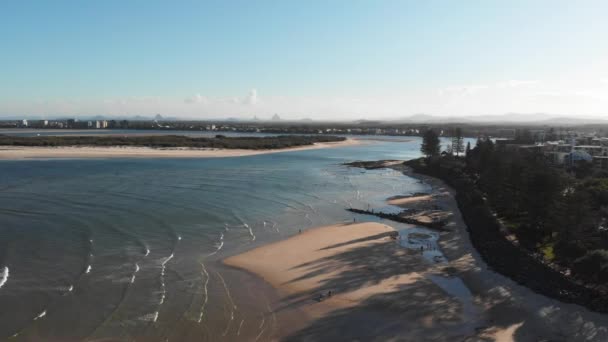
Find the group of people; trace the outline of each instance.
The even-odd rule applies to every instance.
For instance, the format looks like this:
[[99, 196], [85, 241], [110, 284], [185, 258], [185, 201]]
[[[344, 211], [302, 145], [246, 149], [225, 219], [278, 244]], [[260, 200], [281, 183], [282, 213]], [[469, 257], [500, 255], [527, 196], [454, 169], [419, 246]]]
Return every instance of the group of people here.
[[420, 251], [423, 252], [425, 250], [437, 250], [437, 248], [431, 243], [427, 242], [426, 244], [426, 248], [425, 249], [425, 245], [421, 245], [420, 247]]
[[317, 298], [318, 301], [320, 302], [326, 298], [326, 297], [329, 298], [332, 296], [332, 292], [333, 291], [329, 290], [326, 295], [322, 293], [319, 294]]

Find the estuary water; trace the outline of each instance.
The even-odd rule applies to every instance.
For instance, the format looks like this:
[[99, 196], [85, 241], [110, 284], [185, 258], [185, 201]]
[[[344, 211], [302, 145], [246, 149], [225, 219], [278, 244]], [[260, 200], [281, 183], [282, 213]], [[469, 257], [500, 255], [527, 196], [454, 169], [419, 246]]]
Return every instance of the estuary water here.
[[85, 340], [227, 340], [265, 340], [281, 329], [271, 314], [272, 291], [252, 276], [221, 265], [223, 258], [316, 226], [351, 221], [355, 217], [344, 208], [384, 207], [386, 197], [429, 191], [425, 184], [391, 170], [367, 170], [345, 167], [342, 163], [356, 160], [409, 159], [419, 156], [420, 138], [412, 137], [407, 141], [371, 141], [355, 146], [232, 158], [186, 159], [124, 159], [0, 161], [0, 339], [76, 341]]

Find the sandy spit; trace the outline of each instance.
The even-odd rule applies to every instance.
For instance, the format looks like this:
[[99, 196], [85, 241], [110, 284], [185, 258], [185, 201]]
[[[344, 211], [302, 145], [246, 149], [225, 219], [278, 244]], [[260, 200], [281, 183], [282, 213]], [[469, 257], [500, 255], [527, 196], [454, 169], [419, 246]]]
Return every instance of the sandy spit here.
[[263, 154], [298, 151], [316, 149], [348, 146], [357, 144], [360, 142], [354, 139], [346, 139], [348, 140], [338, 142], [318, 143], [311, 145], [282, 149], [258, 150], [234, 149], [204, 149], [176, 148], [166, 149], [143, 147], [122, 147], [118, 146], [110, 147], [78, 147], [74, 146], [60, 147], [35, 147], [13, 146], [0, 146], [0, 160], [45, 159], [53, 159], [57, 158], [64, 159], [110, 158], [210, 158], [233, 157], [249, 156]]

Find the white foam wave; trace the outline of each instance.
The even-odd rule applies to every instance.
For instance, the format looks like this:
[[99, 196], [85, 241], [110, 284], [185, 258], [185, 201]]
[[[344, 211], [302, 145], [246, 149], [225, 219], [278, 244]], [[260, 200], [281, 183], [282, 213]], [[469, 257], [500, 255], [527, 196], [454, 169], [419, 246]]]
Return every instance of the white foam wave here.
[[38, 315], [33, 319], [36, 320], [43, 318], [45, 315], [46, 317], [46, 310], [43, 311]]
[[150, 253], [150, 249], [148, 248], [146, 248], [146, 252], [144, 256], [148, 256]]
[[251, 228], [247, 223], [244, 223], [244, 227], [247, 228], [249, 233], [252, 238], [252, 241], [255, 241], [256, 239], [256, 237]]
[[206, 269], [204, 264], [201, 262], [202, 270], [206, 280], [205, 281], [203, 289], [204, 291], [204, 298], [203, 302], [201, 306], [201, 309], [198, 320], [198, 323], [201, 323], [202, 320], [204, 315], [205, 309], [205, 307], [208, 301], [208, 285], [210, 277]]
[[0, 275], [0, 287], [1, 289], [8, 280], [9, 276], [9, 269], [6, 265]]
[[224, 244], [224, 235], [225, 234], [221, 233], [219, 242], [215, 244], [216, 250], [213, 252], [207, 255], [207, 257], [210, 256], [214, 255], [219, 252], [222, 248]]
[[171, 260], [174, 256], [173, 252], [172, 254], [163, 261], [162, 266], [165, 266], [167, 262]]
[[234, 319], [235, 309], [236, 311], [237, 307], [234, 302], [228, 287], [223, 277], [220, 273], [216, 271], [216, 272], [220, 279], [222, 283], [228, 298], [231, 305], [230, 319], [225, 330], [222, 336], [226, 336], [228, 332], [232, 322]]
[[91, 272], [92, 268], [91, 264], [90, 266], [89, 264], [85, 272], [87, 274]]
[[73, 284], [72, 286], [71, 284], [68, 289], [68, 292], [72, 292], [74, 288]]
[[135, 266], [135, 271], [133, 272], [137, 273], [140, 269], [139, 265], [136, 263]]
[[178, 237], [178, 241], [182, 240], [182, 238], [179, 234], [177, 237]]
[[237, 336], [240, 336], [241, 329], [244, 322], [244, 319], [242, 319], [239, 325], [237, 332]]
[[265, 315], [263, 315], [262, 320], [260, 324], [258, 329], [260, 330], [260, 331], [256, 337], [254, 341], [258, 341], [262, 335], [265, 331], [266, 328], [264, 327], [265, 323]]
[[158, 311], [156, 312], [147, 314], [138, 318], [138, 320], [150, 322], [154, 322], [157, 320], [158, 316]]
[[163, 261], [161, 265], [161, 272], [160, 276], [161, 286], [161, 297], [159, 303], [159, 308], [164, 303], [166, 296], [165, 274], [166, 269], [166, 265], [174, 256], [173, 252], [172, 254]]

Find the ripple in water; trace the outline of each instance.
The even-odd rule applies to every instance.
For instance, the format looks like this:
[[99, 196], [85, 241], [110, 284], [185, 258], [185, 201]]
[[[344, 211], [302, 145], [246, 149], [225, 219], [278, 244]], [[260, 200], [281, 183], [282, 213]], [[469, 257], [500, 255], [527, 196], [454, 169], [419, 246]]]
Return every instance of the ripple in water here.
[[[166, 295], [165, 275], [166, 265], [174, 256], [173, 252], [172, 254], [163, 261], [161, 265], [161, 267], [162, 265], [160, 278], [161, 282], [161, 298], [159, 302], [159, 308], [164, 303]], [[156, 317], [157, 315], [158, 317], [158, 311], [157, 313]]]
[[213, 252], [207, 255], [207, 257], [210, 256], [214, 255], [219, 252], [222, 248], [224, 244], [224, 235], [225, 234], [221, 233], [219, 242], [215, 244], [216, 250]]
[[135, 264], [135, 269], [132, 275], [130, 283], [133, 284], [135, 280], [136, 274], [140, 269], [139, 265], [136, 262]]
[[37, 320], [42, 318], [47, 315], [45, 314], [47, 313], [45, 309], [44, 311], [43, 311], [33, 319], [36, 320]]
[[205, 307], [208, 301], [208, 291], [209, 275], [206, 269], [204, 264], [201, 261], [202, 270], [205, 277], [205, 281], [203, 289], [204, 289], [204, 299], [201, 307], [200, 314], [198, 319], [198, 323], [201, 323], [202, 320], [204, 315], [205, 309]]
[[0, 276], [0, 287], [1, 289], [8, 280], [9, 276], [9, 268], [5, 266], [1, 275]]

